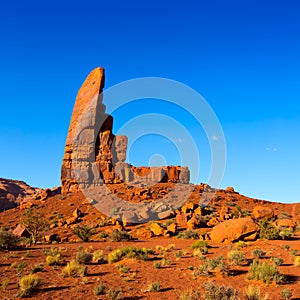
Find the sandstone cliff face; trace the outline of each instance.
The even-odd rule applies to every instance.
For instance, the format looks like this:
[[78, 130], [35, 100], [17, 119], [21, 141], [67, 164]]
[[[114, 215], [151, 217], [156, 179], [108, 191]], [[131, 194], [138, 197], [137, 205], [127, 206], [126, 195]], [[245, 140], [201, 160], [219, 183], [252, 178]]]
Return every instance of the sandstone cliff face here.
[[[100, 67], [93, 70], [88, 76], [79, 91], [75, 103], [65, 147], [61, 173], [62, 192], [78, 192], [81, 186], [90, 185], [93, 180], [99, 180], [106, 184], [110, 184], [126, 182], [172, 182], [189, 183], [190, 174], [187, 167], [174, 166], [160, 167], [135, 167], [125, 162], [128, 140], [126, 136], [115, 136], [113, 133], [113, 117], [105, 113], [105, 105], [103, 104], [102, 93], [104, 85], [105, 77], [103, 68]], [[79, 169], [75, 165], [80, 165]]]
[[0, 178], [0, 212], [17, 206], [25, 199], [31, 198], [37, 193], [41, 191], [41, 189], [31, 187], [24, 182], [22, 181], [12, 180], [8, 179]]

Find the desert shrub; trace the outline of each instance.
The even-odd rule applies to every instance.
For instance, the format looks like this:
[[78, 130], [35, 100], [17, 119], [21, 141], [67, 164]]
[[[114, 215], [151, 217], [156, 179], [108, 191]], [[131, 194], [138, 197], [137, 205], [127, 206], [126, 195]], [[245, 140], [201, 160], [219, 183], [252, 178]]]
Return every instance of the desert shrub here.
[[33, 273], [35, 273], [42, 272], [44, 268], [44, 264], [42, 263], [38, 264], [37, 264], [33, 267], [32, 272]]
[[290, 289], [286, 288], [282, 290], [281, 290], [280, 294], [283, 299], [287, 300], [291, 298], [292, 296], [292, 291]]
[[105, 239], [110, 236], [109, 235], [107, 232], [103, 231], [101, 232], [100, 232], [98, 236], [100, 237], [98, 238], [102, 238]]
[[154, 264], [153, 264], [156, 269], [162, 268], [161, 267], [161, 263], [159, 262], [154, 262]]
[[172, 264], [172, 263], [169, 259], [165, 258], [162, 258], [160, 264], [162, 266], [168, 266]]
[[95, 228], [91, 228], [90, 226], [86, 225], [82, 226], [77, 226], [73, 229], [73, 233], [79, 237], [83, 242], [87, 242], [90, 241], [90, 237], [95, 233]]
[[294, 263], [295, 266], [299, 267], [300, 265], [300, 256], [295, 256]]
[[93, 256], [92, 261], [95, 263], [100, 263], [104, 262], [104, 260], [103, 251], [101, 250], [97, 250], [93, 252]]
[[295, 250], [291, 250], [290, 254], [293, 256], [298, 256], [299, 252], [298, 250], [294, 249]]
[[256, 287], [252, 285], [249, 285], [245, 291], [244, 294], [245, 300], [267, 300], [268, 298], [268, 296], [267, 295], [263, 296], [261, 296], [261, 291], [259, 287]]
[[76, 261], [75, 260], [71, 260], [64, 268], [62, 271], [62, 276], [65, 277], [77, 277], [86, 275], [87, 267], [80, 264]]
[[194, 289], [188, 289], [190, 290], [186, 290], [182, 292], [180, 296], [180, 300], [199, 300], [200, 298], [200, 292], [198, 291], [192, 290]]
[[45, 261], [46, 259], [46, 264], [51, 265], [58, 265], [60, 264], [62, 259], [61, 250], [56, 248], [52, 248], [50, 249], [44, 252], [48, 253], [47, 254]]
[[23, 262], [16, 262], [12, 263], [10, 267], [15, 269], [18, 276], [21, 277], [24, 270], [27, 266], [27, 265], [26, 261], [21, 261]]
[[243, 248], [248, 246], [248, 243], [244, 241], [239, 240], [239, 241], [236, 242], [235, 245], [237, 249]]
[[194, 249], [193, 252], [193, 256], [196, 257], [197, 257], [202, 260], [203, 257], [207, 257], [202, 253], [206, 251], [203, 251], [203, 249]]
[[159, 292], [161, 290], [161, 286], [160, 282], [155, 282], [151, 283], [148, 287], [148, 291], [153, 292]]
[[114, 229], [110, 235], [110, 240], [114, 241], [115, 242], [126, 241], [130, 241], [132, 238], [130, 234], [126, 231], [122, 231], [122, 230], [115, 229], [115, 231]]
[[32, 292], [40, 283], [40, 278], [35, 274], [28, 274], [30, 275], [23, 276], [19, 281], [20, 290], [18, 294], [18, 297], [22, 298], [26, 296], [29, 296]]
[[230, 262], [234, 265], [240, 266], [245, 262], [245, 258], [243, 252], [239, 250], [231, 250], [228, 254], [228, 258]]
[[276, 256], [275, 258], [271, 258], [271, 260], [275, 265], [279, 266], [283, 265], [284, 261], [283, 259], [278, 257], [278, 259]]
[[179, 250], [175, 252], [174, 255], [176, 258], [177, 259], [181, 258], [182, 256], [182, 251]]
[[274, 219], [265, 217], [266, 218], [261, 219], [258, 224], [259, 228], [259, 237], [263, 239], [273, 240], [278, 239], [279, 235], [279, 231], [274, 225]]
[[3, 281], [1, 282], [1, 286], [3, 290], [7, 290], [6, 289], [9, 283], [9, 279], [7, 278], [3, 279]]
[[202, 254], [207, 254], [208, 252], [208, 250], [209, 246], [207, 242], [203, 240], [200, 240], [196, 242], [191, 245], [191, 248], [194, 249], [199, 249]]
[[199, 233], [195, 231], [191, 230], [184, 230], [186, 231], [181, 231], [177, 236], [178, 238], [187, 239], [199, 239]]
[[194, 275], [208, 276], [212, 275], [212, 272], [218, 270], [223, 274], [226, 275], [229, 273], [229, 267], [226, 263], [224, 258], [221, 254], [220, 256], [205, 261], [204, 264], [200, 265], [197, 271], [193, 273], [195, 274]]
[[204, 293], [203, 298], [205, 300], [217, 300], [215, 299], [222, 300], [238, 300], [237, 294], [238, 296], [238, 291], [235, 290], [231, 287], [219, 286], [214, 284], [210, 282], [203, 284], [204, 289]]
[[266, 254], [266, 252], [264, 250], [257, 248], [252, 251], [252, 256], [255, 258], [260, 259], [258, 258], [263, 258]]
[[109, 263], [113, 263], [121, 260], [126, 257], [129, 258], [134, 258], [146, 260], [147, 259], [149, 254], [153, 253], [152, 251], [145, 248], [138, 248], [134, 246], [127, 246], [129, 247], [119, 248], [114, 250], [108, 254], [108, 261]]
[[261, 263], [259, 261], [255, 260], [254, 260], [250, 266], [250, 269], [247, 278], [250, 280], [260, 280], [268, 284], [272, 282], [275, 282], [276, 284], [284, 282], [285, 278], [285, 276], [281, 274], [278, 270], [277, 266], [274, 264], [269, 264], [265, 262]]
[[5, 250], [13, 250], [17, 249], [18, 245], [18, 244], [20, 241], [19, 237], [5, 230], [1, 230], [0, 233], [0, 251]]
[[38, 210], [34, 208], [31, 208], [26, 210], [22, 218], [21, 222], [30, 234], [30, 243], [35, 244], [41, 236], [40, 235], [41, 232], [47, 229], [49, 224], [48, 222]]
[[105, 294], [106, 286], [101, 282], [100, 281], [94, 289], [94, 293], [96, 296], [103, 295]]
[[278, 231], [280, 232], [278, 233], [280, 237], [284, 240], [289, 239], [293, 236], [294, 233], [293, 230], [286, 228], [282, 228]]
[[106, 292], [106, 296], [111, 299], [114, 300], [116, 300], [121, 299], [122, 295], [122, 290], [121, 288], [117, 289], [112, 288]]
[[87, 251], [79, 251], [76, 256], [76, 261], [80, 264], [87, 264], [91, 262], [93, 257], [93, 254]]
[[251, 215], [249, 211], [245, 209], [246, 210], [242, 210], [242, 209], [239, 205], [235, 205], [231, 213], [234, 219], [235, 218], [240, 218], [244, 217], [249, 216]]

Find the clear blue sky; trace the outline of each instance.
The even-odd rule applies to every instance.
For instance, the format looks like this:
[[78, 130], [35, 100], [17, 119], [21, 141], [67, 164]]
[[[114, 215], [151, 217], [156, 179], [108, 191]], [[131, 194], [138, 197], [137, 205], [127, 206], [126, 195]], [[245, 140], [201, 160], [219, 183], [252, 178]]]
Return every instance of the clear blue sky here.
[[[106, 88], [122, 81], [138, 77], [149, 76], [165, 77], [183, 82], [203, 95], [218, 116], [223, 128], [227, 144], [227, 165], [222, 187], [233, 186], [240, 192], [253, 197], [285, 202], [300, 201], [300, 47], [300, 2], [296, 0], [278, 1], [230, 1], [201, 1], [155, 1], [13, 1], [2, 1], [0, 9], [1, 46], [0, 51], [1, 113], [0, 124], [0, 177], [26, 180], [30, 185], [46, 187], [59, 185], [60, 169], [66, 135], [77, 91], [85, 77], [96, 66], [103, 65], [107, 72]], [[134, 162], [144, 162], [137, 150]]]

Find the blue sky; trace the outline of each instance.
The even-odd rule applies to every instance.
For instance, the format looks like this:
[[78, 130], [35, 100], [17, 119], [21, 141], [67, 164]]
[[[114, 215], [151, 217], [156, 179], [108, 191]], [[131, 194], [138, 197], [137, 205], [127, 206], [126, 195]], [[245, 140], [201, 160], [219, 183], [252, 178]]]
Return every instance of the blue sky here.
[[[279, 1], [176, 1], [48, 1], [2, 1], [0, 12], [1, 43], [0, 54], [1, 109], [0, 114], [0, 176], [24, 180], [32, 185], [45, 187], [59, 185], [60, 167], [68, 126], [77, 91], [85, 77], [96, 66], [103, 65], [107, 72], [106, 88], [128, 79], [147, 76], [170, 78], [186, 84], [201, 94], [215, 111], [223, 128], [227, 146], [227, 166], [221, 187], [234, 186], [239, 192], [253, 197], [284, 202], [300, 202], [300, 159], [299, 155], [300, 141], [299, 133], [300, 129], [300, 2], [295, 0]], [[146, 139], [137, 142], [130, 155], [134, 163], [147, 163], [151, 154], [151, 142]], [[203, 142], [202, 148], [203, 174], [200, 178], [205, 180], [208, 169], [209, 151], [207, 142]], [[166, 148], [161, 146], [163, 155], [167, 155], [169, 163], [176, 163], [176, 156], [166, 154]], [[116, 122], [116, 129], [123, 124], [122, 113]], [[191, 122], [187, 121], [191, 134], [197, 134]], [[148, 149], [144, 157], [139, 149]], [[157, 138], [157, 144], [164, 144]]]

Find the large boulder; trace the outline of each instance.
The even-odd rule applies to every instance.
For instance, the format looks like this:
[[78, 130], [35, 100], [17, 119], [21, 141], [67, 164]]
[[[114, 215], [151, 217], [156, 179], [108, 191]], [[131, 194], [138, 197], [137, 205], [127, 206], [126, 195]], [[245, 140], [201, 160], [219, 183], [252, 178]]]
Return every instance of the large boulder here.
[[255, 233], [259, 232], [257, 224], [253, 221], [251, 217], [244, 217], [246, 218], [232, 219], [228, 220], [218, 224], [214, 227], [210, 233], [210, 237], [213, 242], [218, 242], [220, 243], [225, 241], [229, 241], [231, 242], [239, 240], [250, 240], [246, 238], [250, 236], [254, 238]]
[[261, 219], [266, 217], [268, 218], [272, 218], [274, 216], [274, 212], [272, 208], [267, 206], [259, 205], [257, 206], [255, 206], [252, 213], [253, 217], [257, 220], [257, 219]]

